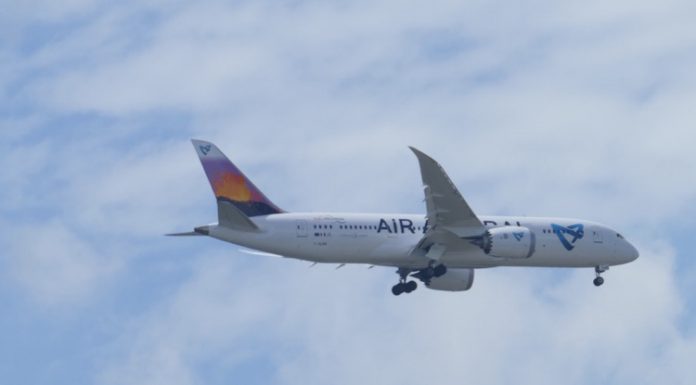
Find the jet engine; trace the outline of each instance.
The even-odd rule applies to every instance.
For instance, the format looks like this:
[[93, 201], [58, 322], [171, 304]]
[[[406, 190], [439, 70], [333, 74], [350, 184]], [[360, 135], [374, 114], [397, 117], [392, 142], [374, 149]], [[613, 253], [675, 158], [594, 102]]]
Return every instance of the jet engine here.
[[484, 235], [480, 245], [482, 249], [486, 254], [494, 257], [519, 259], [531, 257], [535, 251], [535, 234], [526, 227], [515, 227], [507, 226], [489, 229]]
[[427, 286], [430, 289], [444, 291], [464, 291], [469, 289], [472, 287], [474, 279], [474, 269], [453, 268], [449, 268], [445, 274], [439, 277], [432, 278], [430, 282]]

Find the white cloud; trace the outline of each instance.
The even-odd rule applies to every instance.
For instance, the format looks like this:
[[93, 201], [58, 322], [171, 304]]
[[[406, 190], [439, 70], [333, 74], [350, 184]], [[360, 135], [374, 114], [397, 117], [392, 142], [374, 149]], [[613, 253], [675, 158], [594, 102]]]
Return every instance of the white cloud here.
[[106, 368], [96, 376], [99, 382], [107, 384], [196, 384], [201, 382], [201, 374], [197, 370], [197, 365], [204, 365], [208, 362], [221, 360], [232, 366], [259, 350], [247, 341], [250, 336], [263, 337], [263, 328], [274, 327], [269, 319], [272, 315], [272, 292], [248, 290], [247, 286], [252, 285], [251, 280], [240, 277], [241, 267], [227, 256], [212, 258], [200, 258], [192, 277], [177, 288], [170, 298], [157, 305], [143, 316], [125, 322], [124, 332], [117, 341], [100, 354], [106, 358]]
[[[150, 237], [174, 230], [169, 224], [183, 225], [187, 220], [195, 220], [197, 215], [203, 223], [188, 223], [189, 227], [209, 222], [214, 214], [213, 198], [204, 175], [189, 142], [183, 139], [175, 142], [169, 141], [147, 140], [135, 143], [126, 150], [109, 151], [105, 156], [100, 156], [96, 150], [84, 155], [94, 154], [96, 158], [93, 162], [85, 164], [81, 162], [69, 172], [67, 179], [76, 182], [68, 185], [62, 193], [65, 200], [61, 206], [77, 221], [99, 231]], [[207, 212], [199, 209], [207, 206], [212, 207]], [[110, 144], [96, 140], [106, 147]]]
[[121, 267], [119, 261], [110, 255], [98, 252], [92, 245], [57, 220], [41, 224], [5, 226], [2, 242], [6, 254], [4, 257], [5, 275], [16, 282], [35, 303], [55, 309], [69, 308], [95, 298], [108, 289], [110, 282], [109, 278]]
[[48, 142], [40, 141], [36, 142], [29, 146], [15, 144], [16, 138], [21, 136], [32, 130], [17, 126], [9, 128], [3, 135], [4, 143], [0, 159], [4, 165], [7, 165], [0, 176], [0, 184], [6, 186], [0, 193], [3, 199], [0, 208], [15, 210], [36, 202], [30, 202], [31, 186], [36, 187], [38, 183], [47, 174], [47, 169], [51, 162]]

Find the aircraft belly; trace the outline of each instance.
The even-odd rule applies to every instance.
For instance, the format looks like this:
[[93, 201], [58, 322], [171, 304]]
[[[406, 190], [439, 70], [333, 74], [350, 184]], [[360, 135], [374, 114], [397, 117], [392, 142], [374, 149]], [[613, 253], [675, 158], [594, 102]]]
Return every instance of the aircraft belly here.
[[478, 250], [473, 250], [447, 253], [439, 260], [449, 267], [458, 268], [481, 268], [501, 266], [542, 267], [593, 267], [599, 265], [609, 265], [614, 264], [613, 258], [607, 253], [603, 255], [581, 250], [574, 250], [570, 252], [565, 250], [560, 250], [549, 249], [545, 250], [538, 250], [530, 258], [501, 258], [488, 255]]
[[575, 250], [569, 251], [565, 250], [560, 250], [553, 248], [538, 250], [530, 258], [522, 259], [502, 259], [499, 266], [545, 267], [593, 267], [598, 265], [611, 264], [611, 259], [602, 255], [597, 255], [581, 250]]
[[331, 234], [330, 236], [310, 237], [292, 240], [295, 247], [291, 247], [282, 254], [291, 257], [315, 262], [330, 263], [355, 263], [390, 266], [400, 266], [409, 262], [412, 258], [409, 254], [411, 246], [396, 239], [389, 239], [373, 235], [343, 234]]

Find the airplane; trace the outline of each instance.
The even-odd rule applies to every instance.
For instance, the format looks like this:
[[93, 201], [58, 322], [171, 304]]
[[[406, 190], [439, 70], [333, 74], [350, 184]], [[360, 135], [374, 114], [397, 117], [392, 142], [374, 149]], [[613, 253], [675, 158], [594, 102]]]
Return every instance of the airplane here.
[[410, 147], [419, 162], [425, 200], [426, 214], [289, 213], [275, 205], [212, 143], [200, 140], [191, 140], [216, 198], [218, 222], [197, 227], [191, 232], [166, 234], [172, 236], [207, 236], [251, 249], [253, 253], [291, 258], [317, 263], [348, 264], [363, 264], [396, 268], [399, 279], [391, 290], [394, 295], [413, 292], [421, 281], [429, 289], [447, 291], [464, 291], [472, 288], [475, 269], [507, 266], [526, 267], [550, 267], [595, 268], [594, 286], [601, 286], [604, 282], [602, 275], [609, 267], [635, 261], [639, 255], [638, 250], [618, 232], [602, 224], [579, 219], [512, 216], [479, 216], [474, 213], [439, 163], [414, 147]]

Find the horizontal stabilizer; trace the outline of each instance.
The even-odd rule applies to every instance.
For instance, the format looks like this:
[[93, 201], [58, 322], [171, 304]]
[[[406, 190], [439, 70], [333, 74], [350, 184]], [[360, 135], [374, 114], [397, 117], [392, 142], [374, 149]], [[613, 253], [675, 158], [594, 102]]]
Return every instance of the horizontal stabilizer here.
[[195, 230], [191, 232], [175, 233], [166, 234], [166, 236], [205, 236], [209, 235], [209, 226], [205, 225], [204, 226], [200, 226], [193, 229]]
[[258, 226], [247, 216], [233, 204], [225, 200], [218, 200], [217, 204], [218, 206], [218, 217], [219, 225], [228, 228], [235, 230], [253, 232], [259, 231]]
[[201, 236], [205, 234], [201, 234], [194, 231], [190, 232], [176, 233], [164, 234], [167, 236]]

